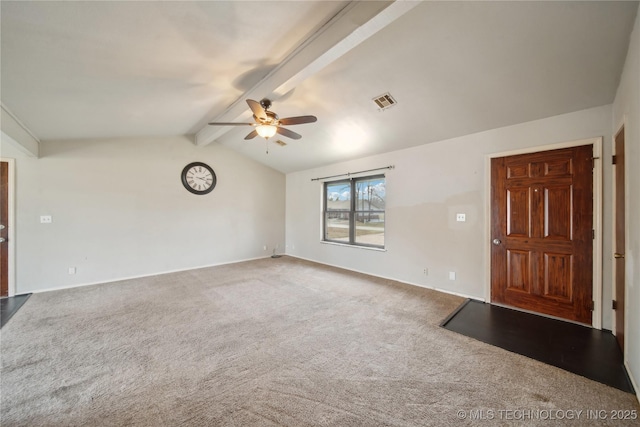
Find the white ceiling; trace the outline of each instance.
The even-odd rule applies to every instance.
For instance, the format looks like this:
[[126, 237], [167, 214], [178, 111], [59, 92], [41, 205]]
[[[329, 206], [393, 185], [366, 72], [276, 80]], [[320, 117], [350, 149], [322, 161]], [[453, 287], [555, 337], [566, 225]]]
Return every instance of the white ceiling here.
[[[45, 144], [46, 140], [194, 134], [201, 146], [214, 140], [281, 171], [288, 172], [412, 146], [611, 103], [614, 98], [637, 8], [638, 2], [440, 2], [360, 3], [317, 1], [273, 2], [218, 1], [212, 2], [14, 2], [1, 1], [1, 103]], [[271, 143], [268, 156], [264, 140], [243, 141], [250, 128], [211, 128], [207, 121], [244, 121], [250, 118], [245, 98], [259, 99], [268, 96], [274, 99], [273, 109], [282, 117], [315, 114], [319, 122], [290, 127], [304, 136], [298, 141], [280, 138], [289, 144], [284, 148]], [[399, 104], [384, 112], [378, 112], [371, 98], [389, 91]]]

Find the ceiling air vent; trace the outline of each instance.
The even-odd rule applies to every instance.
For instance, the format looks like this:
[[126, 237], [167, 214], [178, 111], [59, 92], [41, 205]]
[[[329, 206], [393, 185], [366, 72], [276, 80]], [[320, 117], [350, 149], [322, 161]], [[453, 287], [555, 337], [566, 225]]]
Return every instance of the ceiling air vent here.
[[380, 110], [384, 110], [396, 105], [396, 100], [388, 93], [384, 94], [374, 98], [372, 99]]
[[285, 146], [287, 145], [284, 141], [280, 140], [276, 140], [275, 143], [281, 146]]

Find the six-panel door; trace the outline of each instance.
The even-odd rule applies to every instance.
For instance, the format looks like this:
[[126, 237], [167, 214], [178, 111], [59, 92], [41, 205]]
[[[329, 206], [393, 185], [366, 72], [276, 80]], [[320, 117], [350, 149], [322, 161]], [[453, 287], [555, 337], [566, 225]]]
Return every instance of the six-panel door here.
[[499, 303], [591, 325], [593, 220], [592, 145], [492, 159], [492, 302]]

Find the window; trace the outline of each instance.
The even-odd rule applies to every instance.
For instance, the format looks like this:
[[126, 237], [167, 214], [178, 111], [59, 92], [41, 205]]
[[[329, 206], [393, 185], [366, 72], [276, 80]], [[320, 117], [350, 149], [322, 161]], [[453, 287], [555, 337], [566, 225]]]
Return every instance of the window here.
[[384, 175], [356, 178], [346, 180], [327, 182], [324, 185], [324, 241], [371, 247], [384, 248], [385, 211], [386, 188]]

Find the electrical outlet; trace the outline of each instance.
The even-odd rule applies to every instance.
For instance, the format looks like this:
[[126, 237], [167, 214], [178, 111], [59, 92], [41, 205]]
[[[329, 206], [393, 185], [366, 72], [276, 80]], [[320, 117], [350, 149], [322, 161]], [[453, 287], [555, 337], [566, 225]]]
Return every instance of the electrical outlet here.
[[428, 275], [428, 268], [424, 268], [423, 270], [423, 274], [426, 275]]
[[76, 273], [76, 267], [69, 267], [68, 270], [68, 274], [71, 275], [75, 275]]
[[40, 223], [52, 223], [52, 216], [48, 215], [44, 215], [40, 216]]
[[449, 272], [449, 280], [453, 280], [452, 281], [456, 280], [456, 273], [454, 272]]
[[266, 244], [265, 246], [264, 244], [263, 249], [265, 251], [268, 249]]
[[456, 216], [456, 221], [459, 222], [465, 222], [466, 220], [466, 215], [463, 213], [457, 213]]

